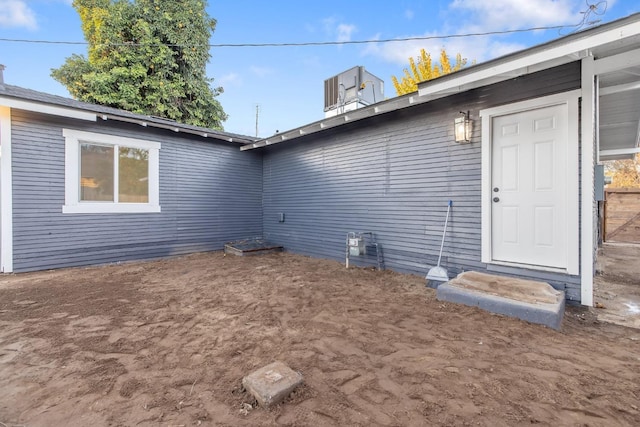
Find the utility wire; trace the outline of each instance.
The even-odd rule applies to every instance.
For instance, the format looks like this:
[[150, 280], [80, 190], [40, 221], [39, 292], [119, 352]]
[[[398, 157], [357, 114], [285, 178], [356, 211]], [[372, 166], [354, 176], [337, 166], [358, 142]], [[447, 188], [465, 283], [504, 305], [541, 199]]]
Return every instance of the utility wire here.
[[[232, 48], [249, 47], [280, 47], [313, 46], [344, 45], [355, 44], [384, 43], [415, 41], [438, 39], [446, 39], [498, 35], [558, 29], [578, 27], [585, 24], [582, 21], [580, 24], [536, 27], [524, 29], [480, 32], [460, 34], [409, 37], [401, 38], [340, 41], [302, 42], [262, 43], [227, 43], [200, 45], [178, 44], [144, 44], [131, 42], [129, 43], [116, 43], [100, 44], [100, 46], [129, 46], [133, 47], [148, 46], [191, 47], [201, 47], [206, 46], [210, 48], [223, 48], [228, 47]], [[0, 42], [42, 44], [73, 45], [88, 45], [89, 43], [85, 41], [64, 41], [20, 39], [0, 38]]]
[[[440, 39], [448, 39], [509, 34], [558, 29], [559, 33], [562, 29], [573, 28], [571, 32], [575, 32], [586, 26], [597, 24], [601, 20], [589, 21], [591, 15], [603, 16], [607, 9], [607, 1], [603, 0], [596, 3], [589, 3], [589, 0], [585, 0], [587, 9], [581, 13], [583, 17], [579, 23], [572, 25], [545, 26], [511, 30], [479, 32], [472, 33], [426, 36], [407, 37], [403, 38], [342, 41], [298, 42], [268, 43], [227, 43], [200, 45], [178, 44], [157, 44], [153, 43], [147, 44], [130, 42], [122, 43], [109, 43], [101, 44], [97, 46], [108, 46], [119, 47], [124, 46], [139, 47], [143, 46], [147, 47], [160, 46], [189, 48], [194, 47], [224, 48], [259, 47], [281, 47], [314, 46], [349, 45], [377, 43], [386, 43]], [[87, 41], [65, 41], [20, 39], [0, 38], [0, 42], [40, 44], [75, 45], [89, 45]]]

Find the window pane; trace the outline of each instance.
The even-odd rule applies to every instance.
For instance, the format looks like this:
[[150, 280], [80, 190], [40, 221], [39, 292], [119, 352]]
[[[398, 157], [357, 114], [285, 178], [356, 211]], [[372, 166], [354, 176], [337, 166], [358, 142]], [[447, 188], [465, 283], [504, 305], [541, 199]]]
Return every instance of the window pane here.
[[81, 143], [81, 150], [80, 169], [81, 173], [80, 182], [80, 201], [114, 201], [114, 147], [103, 146], [85, 143]]
[[148, 150], [122, 147], [119, 147], [119, 202], [124, 203], [148, 203], [149, 199], [148, 182], [148, 160], [149, 154]]

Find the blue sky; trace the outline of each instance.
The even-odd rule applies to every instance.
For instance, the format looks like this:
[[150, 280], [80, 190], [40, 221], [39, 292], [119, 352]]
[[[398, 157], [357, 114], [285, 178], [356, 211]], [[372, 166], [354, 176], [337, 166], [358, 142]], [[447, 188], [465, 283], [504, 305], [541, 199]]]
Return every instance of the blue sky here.
[[[556, 29], [515, 34], [388, 43], [320, 46], [272, 47], [213, 47], [207, 73], [215, 79], [214, 86], [224, 86], [224, 93], [218, 98], [231, 118], [223, 125], [228, 132], [255, 135], [257, 105], [259, 105], [259, 136], [264, 137], [309, 123], [323, 118], [323, 80], [359, 64], [385, 81], [386, 98], [395, 96], [390, 76], [400, 76], [410, 56], [417, 56], [421, 47], [437, 57], [442, 47], [452, 54], [459, 52], [470, 60], [481, 62], [559, 37], [572, 31]], [[211, 44], [271, 43], [372, 40], [511, 30], [545, 26], [570, 25], [580, 22], [589, 6], [585, 0], [429, 0], [364, 1], [238, 0], [209, 0], [208, 13], [219, 22], [211, 40]], [[72, 0], [0, 0], [0, 38], [84, 42], [78, 15], [71, 5]], [[0, 42], [0, 63], [6, 64], [5, 83], [69, 97], [65, 88], [50, 77], [50, 70], [59, 66], [73, 53], [84, 54], [87, 46], [75, 45]], [[589, 20], [611, 21], [640, 11], [640, 0], [611, 0], [599, 2], [597, 10], [604, 15], [591, 14]]]

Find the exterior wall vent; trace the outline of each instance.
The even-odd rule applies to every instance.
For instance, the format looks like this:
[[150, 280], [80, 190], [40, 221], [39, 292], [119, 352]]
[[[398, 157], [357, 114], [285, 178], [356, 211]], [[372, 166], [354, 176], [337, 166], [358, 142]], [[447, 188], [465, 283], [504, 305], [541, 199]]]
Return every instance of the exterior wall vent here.
[[336, 106], [338, 103], [338, 76], [334, 76], [324, 81], [324, 107], [325, 111], [333, 106]]

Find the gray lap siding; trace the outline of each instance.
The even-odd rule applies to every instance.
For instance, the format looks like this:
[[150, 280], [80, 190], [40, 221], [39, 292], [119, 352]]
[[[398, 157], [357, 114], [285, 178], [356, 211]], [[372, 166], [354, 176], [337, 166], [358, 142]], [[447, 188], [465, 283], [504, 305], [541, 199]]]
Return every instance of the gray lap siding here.
[[[443, 256], [443, 265], [453, 273], [469, 270], [479, 270], [547, 280], [557, 288], [566, 290], [569, 300], [580, 301], [580, 277], [561, 274], [483, 264], [480, 260], [481, 244], [481, 123], [478, 110], [498, 105], [580, 88], [580, 64], [572, 63], [567, 65], [478, 89], [339, 128], [266, 149], [263, 162], [264, 176], [263, 212], [265, 237], [293, 252], [339, 260], [344, 260], [345, 234], [350, 231], [372, 231], [383, 246], [386, 267], [424, 275], [437, 260], [448, 199], [454, 200]], [[474, 120], [473, 144], [456, 144], [453, 140], [453, 119], [467, 109]], [[278, 222], [280, 212], [285, 214], [285, 222]]]
[[[224, 143], [109, 121], [94, 123], [62, 119], [14, 110], [12, 114], [13, 204], [13, 230], [14, 268], [16, 272], [142, 259], [221, 249], [226, 241], [262, 235], [261, 198], [261, 157], [259, 153], [241, 153], [237, 145]], [[160, 213], [126, 214], [62, 214], [65, 197], [65, 177], [63, 128], [67, 128], [160, 142]]]

